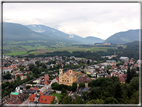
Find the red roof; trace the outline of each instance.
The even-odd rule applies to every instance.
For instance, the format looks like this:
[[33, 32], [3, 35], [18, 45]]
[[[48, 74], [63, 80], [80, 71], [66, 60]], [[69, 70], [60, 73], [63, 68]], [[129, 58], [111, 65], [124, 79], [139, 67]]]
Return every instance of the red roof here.
[[39, 88], [34, 87], [30, 87], [30, 89], [34, 90], [38, 90]]
[[43, 82], [47, 85], [49, 85], [49, 83], [47, 81]]
[[81, 71], [78, 72], [81, 73]]
[[28, 71], [28, 73], [32, 73], [32, 71]]
[[[73, 70], [72, 73], [73, 77], [75, 74], [75, 72]], [[69, 72], [71, 71], [67, 71], [66, 74], [69, 75]]]
[[122, 75], [124, 79], [127, 78], [127, 74], [124, 74]]
[[112, 68], [117, 68], [117, 66], [113, 65]]
[[119, 80], [122, 82], [125, 82], [125, 78], [124, 80], [123, 76], [119, 76]]
[[[39, 98], [38, 102], [41, 103], [47, 104], [51, 104], [52, 99], [53, 101], [54, 96], [50, 96], [40, 95]], [[30, 97], [30, 102], [34, 102], [34, 100], [36, 96], [35, 94], [31, 94]]]
[[30, 97], [30, 102], [34, 102], [34, 98], [37, 96], [35, 94], [31, 94]]
[[113, 74], [115, 74], [115, 72], [110, 73]]
[[52, 99], [53, 101], [54, 96], [50, 96], [40, 95], [39, 98], [39, 103], [50, 104], [51, 104]]
[[110, 78], [112, 76], [109, 75], [105, 78]]
[[130, 61], [131, 62], [133, 62], [132, 58]]
[[56, 78], [56, 79], [59, 83], [59, 78], [57, 77]]
[[23, 74], [17, 74], [14, 76], [17, 77], [19, 75], [19, 76], [23, 76]]
[[48, 80], [49, 80], [49, 76], [47, 75], [44, 76], [45, 81]]

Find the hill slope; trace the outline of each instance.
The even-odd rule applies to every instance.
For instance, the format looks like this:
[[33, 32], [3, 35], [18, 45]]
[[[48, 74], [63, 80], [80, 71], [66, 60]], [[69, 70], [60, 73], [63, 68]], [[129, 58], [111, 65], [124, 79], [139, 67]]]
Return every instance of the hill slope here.
[[72, 41], [69, 40], [65, 38], [63, 40], [60, 36], [59, 38], [53, 36], [53, 35], [54, 34], [50, 35], [37, 32], [34, 31], [23, 25], [14, 23], [10, 23], [4, 22], [3, 25], [3, 40], [5, 41], [9, 41], [7, 40], [12, 41], [19, 41], [34, 40], [44, 40], [52, 42], [58, 42], [56, 41], [60, 42], [75, 43], [73, 42], [77, 43], [76, 42], [72, 40]]
[[114, 43], [119, 44], [120, 43], [125, 44], [123, 43], [131, 42], [137, 40], [139, 40], [139, 30], [138, 29], [136, 30], [129, 30], [124, 32], [120, 32], [116, 33], [105, 40], [104, 43]]
[[53, 28], [43, 25], [27, 25], [27, 27], [36, 32], [39, 32], [43, 34], [48, 35], [57, 39], [61, 38], [64, 39], [74, 41], [77, 43], [89, 44], [93, 44], [97, 42], [103, 42], [103, 40], [99, 38], [93, 37], [91, 37], [83, 38], [77, 35], [73, 34], [67, 34], [63, 32]]

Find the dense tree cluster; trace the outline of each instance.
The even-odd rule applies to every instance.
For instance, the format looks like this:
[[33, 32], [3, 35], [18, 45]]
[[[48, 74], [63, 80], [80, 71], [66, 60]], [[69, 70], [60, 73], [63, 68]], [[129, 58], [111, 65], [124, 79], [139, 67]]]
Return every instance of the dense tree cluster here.
[[[81, 97], [80, 97], [76, 95], [75, 99], [71, 99], [71, 97], [70, 96], [66, 97], [65, 98], [62, 102], [62, 104], [138, 104], [139, 102], [139, 79], [138, 77], [134, 77], [131, 79], [129, 84], [127, 83], [124, 84], [120, 83], [119, 78], [114, 76], [110, 78], [104, 78], [100, 77], [96, 80], [91, 80], [89, 83], [89, 85], [91, 88], [90, 92], [85, 91], [85, 92], [82, 93]], [[80, 103], [77, 103], [78, 102]]]

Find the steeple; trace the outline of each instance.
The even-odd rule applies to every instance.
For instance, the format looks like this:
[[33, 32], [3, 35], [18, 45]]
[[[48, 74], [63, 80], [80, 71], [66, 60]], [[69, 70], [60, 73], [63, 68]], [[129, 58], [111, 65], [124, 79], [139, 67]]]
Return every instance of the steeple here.
[[72, 69], [72, 66], [70, 61], [70, 69]]
[[60, 69], [64, 69], [62, 67], [62, 63], [60, 63]]

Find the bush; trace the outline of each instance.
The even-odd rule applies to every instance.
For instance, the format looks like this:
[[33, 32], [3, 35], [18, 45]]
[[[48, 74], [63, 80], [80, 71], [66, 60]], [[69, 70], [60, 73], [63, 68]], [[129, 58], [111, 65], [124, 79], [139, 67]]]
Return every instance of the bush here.
[[29, 86], [26, 86], [26, 89], [28, 89], [32, 86], [27, 85]]

